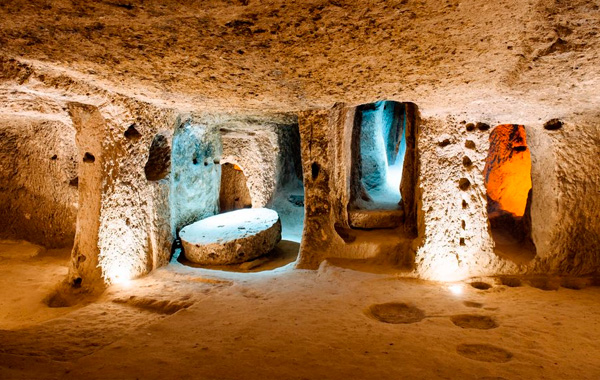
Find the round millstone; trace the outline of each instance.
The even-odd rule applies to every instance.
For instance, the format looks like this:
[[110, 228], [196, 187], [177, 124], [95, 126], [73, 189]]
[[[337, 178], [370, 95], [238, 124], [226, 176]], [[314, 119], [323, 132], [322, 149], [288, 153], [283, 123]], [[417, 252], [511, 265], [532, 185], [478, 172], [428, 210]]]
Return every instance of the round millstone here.
[[199, 221], [185, 227], [179, 232], [186, 258], [194, 263], [215, 265], [224, 264], [236, 264], [251, 260], [270, 252], [281, 239], [281, 222], [276, 211], [264, 208], [256, 208], [252, 209], [243, 209], [212, 216]]

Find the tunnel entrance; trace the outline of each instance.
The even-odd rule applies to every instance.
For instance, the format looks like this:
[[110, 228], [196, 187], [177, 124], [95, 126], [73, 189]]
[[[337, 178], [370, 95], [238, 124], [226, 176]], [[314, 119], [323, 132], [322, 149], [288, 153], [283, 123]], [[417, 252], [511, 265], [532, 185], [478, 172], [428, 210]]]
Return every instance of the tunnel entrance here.
[[531, 238], [531, 223], [530, 208], [532, 192], [531, 171], [531, 157], [526, 138], [525, 126], [513, 124], [504, 124], [496, 127], [490, 134], [490, 147], [484, 170], [485, 182], [487, 197], [487, 210], [491, 231], [495, 244], [495, 251], [500, 256], [519, 263], [526, 262], [535, 257], [535, 247]]
[[354, 129], [352, 137], [352, 156], [351, 201], [349, 207], [349, 222], [351, 227], [363, 229], [396, 228], [403, 224], [404, 218], [404, 211], [402, 205], [401, 185], [403, 178], [405, 155], [407, 148], [406, 130], [407, 122], [406, 104], [390, 101], [381, 101], [357, 107], [354, 122]]
[[[269, 122], [253, 123], [230, 120], [225, 124], [189, 126], [189, 138], [180, 140], [186, 149], [173, 148], [174, 152], [181, 152], [181, 159], [171, 161], [185, 165], [185, 170], [174, 170], [172, 180], [175, 185], [185, 181], [185, 186], [170, 194], [174, 198], [181, 194], [187, 196], [186, 206], [193, 202], [205, 206], [202, 210], [208, 212], [200, 214], [177, 230], [179, 239], [174, 248], [174, 255], [179, 262], [187, 266], [238, 272], [256, 272], [272, 270], [290, 264], [297, 259], [303, 222], [303, 189], [301, 173], [299, 130], [297, 124], [282, 125]], [[191, 177], [192, 173], [209, 171], [210, 177]], [[171, 202], [172, 211], [181, 205]], [[179, 131], [176, 138], [184, 132]]]
[[335, 265], [358, 270], [395, 273], [412, 270], [416, 261], [412, 245], [417, 234], [416, 212], [417, 208], [416, 194], [418, 174], [418, 153], [416, 146], [418, 127], [418, 107], [412, 102], [379, 101], [354, 107], [347, 107], [342, 110], [343, 133], [338, 140], [337, 160], [345, 165], [340, 171], [334, 167], [335, 187], [342, 187], [339, 205], [334, 201], [336, 216], [333, 227], [337, 235], [343, 242], [343, 251], [329, 253], [327, 260]]
[[219, 209], [221, 213], [246, 208], [252, 208], [252, 201], [249, 190], [247, 186], [247, 180], [245, 175], [241, 168], [236, 164], [226, 163], [221, 165], [221, 181], [219, 197]]

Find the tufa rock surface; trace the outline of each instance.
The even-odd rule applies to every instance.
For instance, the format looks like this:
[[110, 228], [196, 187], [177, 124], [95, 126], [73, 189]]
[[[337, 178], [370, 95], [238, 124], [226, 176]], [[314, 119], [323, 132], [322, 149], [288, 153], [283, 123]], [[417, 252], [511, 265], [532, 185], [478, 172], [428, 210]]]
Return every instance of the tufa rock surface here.
[[254, 259], [270, 252], [281, 239], [281, 223], [276, 211], [264, 208], [243, 209], [221, 214], [204, 219], [185, 227], [181, 230], [180, 235], [186, 258], [194, 263], [215, 265], [224, 264], [237, 264]]

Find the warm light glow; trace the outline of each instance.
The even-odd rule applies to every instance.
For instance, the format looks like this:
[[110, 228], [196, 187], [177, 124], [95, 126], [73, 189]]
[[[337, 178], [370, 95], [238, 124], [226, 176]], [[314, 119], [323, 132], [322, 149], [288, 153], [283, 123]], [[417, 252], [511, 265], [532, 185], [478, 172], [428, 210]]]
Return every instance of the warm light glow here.
[[107, 277], [111, 284], [121, 284], [128, 285], [130, 282], [132, 277], [129, 271], [125, 267], [119, 266], [110, 270], [110, 273], [107, 273]]
[[136, 256], [132, 252], [143, 252], [144, 247], [136, 237], [134, 232], [123, 218], [122, 219], [110, 220], [102, 226], [99, 232], [99, 245], [100, 249], [99, 260], [99, 266], [103, 271], [103, 275], [104, 279], [107, 284], [124, 284], [140, 274], [142, 266], [136, 260]]
[[468, 277], [468, 270], [464, 267], [459, 266], [456, 256], [452, 254], [442, 255], [444, 254], [439, 254], [434, 262], [432, 262], [429, 268], [428, 276], [431, 280], [443, 282], [453, 282], [460, 281]]
[[454, 285], [450, 285], [448, 288], [453, 295], [457, 295], [457, 296], [462, 294], [464, 290], [464, 286], [461, 284], [452, 284]]
[[490, 148], [484, 171], [487, 194], [491, 202], [488, 207], [488, 212], [490, 217], [506, 212], [518, 217], [523, 217], [525, 210], [529, 191], [532, 187], [531, 178], [531, 156], [527, 145], [525, 129], [522, 125], [515, 125], [507, 124], [497, 126], [490, 135]]

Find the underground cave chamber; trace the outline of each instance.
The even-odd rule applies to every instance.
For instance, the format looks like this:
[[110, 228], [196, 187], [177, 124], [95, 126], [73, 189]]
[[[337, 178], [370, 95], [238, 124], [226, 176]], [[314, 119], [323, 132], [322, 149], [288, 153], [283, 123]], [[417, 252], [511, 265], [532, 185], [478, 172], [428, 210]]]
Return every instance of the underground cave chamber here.
[[532, 191], [531, 168], [531, 154], [527, 144], [526, 131], [524, 125], [504, 124], [493, 128], [489, 138], [490, 144], [484, 170], [485, 183], [487, 202], [487, 212], [491, 234], [495, 244], [495, 252], [500, 256], [518, 263], [526, 263], [535, 257], [535, 248], [531, 236], [531, 205]]
[[[438, 1], [72, 1], [0, 0], [0, 209], [0, 380], [19, 379], [234, 379], [253, 380], [280, 379], [600, 379], [600, 0]], [[211, 240], [192, 263], [196, 241], [183, 242], [186, 228], [199, 223], [198, 234]]]
[[[116, 126], [96, 108], [72, 104], [73, 131], [60, 138], [60, 146], [51, 145], [55, 136], [39, 134], [45, 145], [36, 140], [17, 148], [32, 157], [46, 158], [39, 167], [49, 168], [48, 186], [66, 197], [53, 200], [56, 210], [45, 206], [36, 208], [61, 217], [58, 206], [69, 205], [66, 220], [77, 220], [78, 230], [72, 255], [72, 282], [100, 278], [107, 283], [137, 277], [169, 263], [171, 250], [182, 228], [212, 216], [236, 210], [265, 208], [277, 211], [281, 224], [281, 240], [300, 253], [297, 266], [315, 269], [326, 259], [370, 260], [410, 272], [432, 262], [424, 277], [439, 278], [440, 267], [455, 269], [439, 257], [454, 264], [454, 257], [464, 255], [465, 273], [501, 268], [503, 258], [518, 263], [536, 262], [538, 255], [557, 256], [571, 247], [560, 242], [557, 253], [551, 253], [555, 242], [545, 238], [539, 210], [555, 208], [539, 200], [553, 198], [556, 185], [552, 176], [542, 176], [545, 170], [557, 170], [538, 145], [561, 132], [538, 128], [531, 131], [538, 160], [532, 163], [523, 126], [503, 125], [491, 130], [419, 118], [416, 104], [382, 101], [359, 106], [339, 105], [328, 110], [307, 111], [286, 123], [252, 119], [186, 118], [159, 125], [128, 119]], [[21, 185], [26, 182], [25, 174], [36, 176], [37, 166], [18, 166], [22, 175], [10, 190], [25, 199], [26, 191], [38, 191]], [[27, 215], [29, 209], [9, 197], [7, 215]], [[476, 149], [452, 139], [449, 145], [438, 144], [449, 131], [476, 144]], [[536, 186], [547, 192], [532, 205], [531, 175], [537, 170]], [[470, 187], [452, 194], [446, 192], [462, 177], [469, 177]], [[97, 144], [97, 131], [111, 131], [109, 144]], [[490, 257], [488, 268], [470, 257], [471, 253]], [[5, 162], [23, 165], [7, 153], [15, 150], [7, 145]], [[32, 213], [26, 231], [31, 231], [40, 216]], [[476, 166], [486, 161], [485, 176], [480, 177]], [[460, 148], [456, 162], [444, 155]], [[473, 161], [468, 167], [463, 158], [468, 154]], [[438, 168], [457, 177], [437, 174]], [[26, 133], [20, 123], [14, 133]], [[484, 178], [486, 191], [481, 193]], [[72, 178], [79, 178], [74, 187]]]
[[255, 260], [263, 262], [268, 258], [280, 259], [283, 253], [289, 263], [290, 251], [297, 250], [303, 219], [302, 175], [299, 169], [300, 155], [298, 125], [253, 125], [229, 123], [225, 125], [183, 125], [176, 131], [173, 141], [173, 172], [170, 199], [172, 219], [175, 233], [182, 243], [184, 257], [195, 264], [206, 265], [235, 265]]

